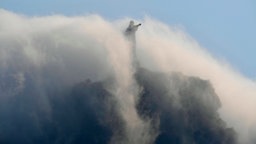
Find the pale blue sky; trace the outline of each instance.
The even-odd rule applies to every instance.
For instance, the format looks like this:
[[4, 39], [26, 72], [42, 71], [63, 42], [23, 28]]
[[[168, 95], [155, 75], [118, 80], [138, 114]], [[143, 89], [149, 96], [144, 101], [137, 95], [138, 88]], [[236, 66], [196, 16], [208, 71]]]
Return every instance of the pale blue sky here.
[[199, 44], [206, 48], [214, 55], [229, 62], [233, 67], [248, 77], [255, 79], [256, 77], [256, 26], [256, 0], [174, 0], [131, 0], [127, 1], [123, 0], [66, 0], [0, 0], [0, 8], [15, 12], [33, 16], [54, 14], [75, 15], [83, 15], [93, 13], [99, 14], [108, 19], [115, 19], [122, 18], [127, 16], [137, 18], [142, 18], [147, 15], [171, 25], [176, 25], [183, 26], [186, 32], [199, 42]]

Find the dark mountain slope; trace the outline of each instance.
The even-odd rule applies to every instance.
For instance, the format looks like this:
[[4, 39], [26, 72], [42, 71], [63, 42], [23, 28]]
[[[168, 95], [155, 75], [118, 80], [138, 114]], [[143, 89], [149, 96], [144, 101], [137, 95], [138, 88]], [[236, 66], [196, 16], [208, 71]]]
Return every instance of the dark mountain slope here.
[[[118, 139], [122, 139], [124, 130], [124, 122], [120, 115], [118, 105], [115, 99], [105, 88], [106, 82], [91, 82], [88, 80], [67, 88], [55, 88], [48, 85], [39, 90], [35, 80], [32, 76], [26, 75], [26, 80], [23, 91], [9, 97], [2, 98], [0, 109], [0, 143], [7, 144], [66, 144], [106, 144]], [[151, 119], [155, 128], [159, 128], [159, 134], [154, 143], [157, 144], [236, 144], [236, 134], [232, 128], [227, 128], [224, 122], [220, 118], [217, 112], [221, 105], [219, 99], [209, 81], [202, 80], [198, 78], [185, 76], [179, 73], [175, 73], [168, 75], [161, 73], [153, 72], [140, 67], [135, 75], [137, 82], [143, 89], [138, 98], [136, 105], [137, 110], [142, 119]]]
[[159, 125], [159, 135], [154, 143], [159, 144], [189, 144], [193, 143], [198, 144], [221, 144], [219, 143], [227, 144], [236, 143], [236, 136], [234, 130], [230, 128], [227, 128], [223, 120], [221, 120], [217, 112], [221, 105], [220, 101], [209, 81], [202, 80], [195, 77], [188, 77], [178, 73], [173, 73], [169, 76], [159, 73], [152, 72], [140, 68], [136, 76], [138, 82], [144, 89], [137, 104], [138, 113], [145, 119], [149, 118], [154, 120], [155, 125]]

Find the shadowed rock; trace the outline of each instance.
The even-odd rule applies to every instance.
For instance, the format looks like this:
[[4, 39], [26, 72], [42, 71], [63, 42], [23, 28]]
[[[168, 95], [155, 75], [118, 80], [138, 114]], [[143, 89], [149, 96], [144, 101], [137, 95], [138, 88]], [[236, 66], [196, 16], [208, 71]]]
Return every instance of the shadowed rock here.
[[[11, 144], [21, 143], [28, 144], [32, 144], [36, 143], [41, 144], [102, 144], [115, 143], [123, 138], [124, 126], [124, 122], [119, 114], [119, 109], [116, 99], [105, 88], [106, 82], [94, 82], [87, 80], [70, 87], [55, 88], [49, 86], [44, 89], [45, 93], [38, 93], [37, 87], [32, 76], [28, 75], [23, 75], [26, 79], [23, 91], [11, 97], [5, 97], [5, 103], [1, 102], [0, 109], [0, 143]], [[135, 76], [138, 83], [143, 89], [138, 98], [136, 106], [139, 116], [144, 119], [151, 119], [153, 128], [158, 129], [159, 134], [153, 143], [158, 144], [236, 144], [236, 134], [232, 128], [227, 128], [225, 123], [221, 119], [217, 112], [221, 105], [220, 101], [209, 81], [207, 81], [194, 77], [185, 76], [179, 73], [173, 73], [169, 75], [150, 71], [145, 69], [139, 68]]]

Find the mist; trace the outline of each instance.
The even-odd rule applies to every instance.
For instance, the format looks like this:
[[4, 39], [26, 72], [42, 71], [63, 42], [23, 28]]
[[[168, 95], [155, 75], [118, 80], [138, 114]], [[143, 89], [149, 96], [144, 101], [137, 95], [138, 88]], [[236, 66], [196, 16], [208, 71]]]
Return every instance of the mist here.
[[222, 118], [226, 121], [228, 125], [234, 127], [239, 134], [241, 143], [252, 143], [248, 139], [248, 134], [251, 128], [256, 126], [256, 116], [253, 111], [256, 107], [255, 103], [256, 99], [256, 83], [252, 80], [244, 76], [232, 68], [232, 66], [225, 61], [222, 61], [215, 58], [203, 48], [196, 41], [183, 31], [175, 27], [170, 27], [158, 21], [149, 18], [145, 18], [143, 27], [140, 33], [138, 33], [139, 48], [141, 48], [141, 54], [138, 58], [147, 57], [147, 60], [141, 59], [142, 62], [150, 68], [166, 72], [177, 71], [181, 72], [187, 75], [196, 76], [211, 82], [217, 94], [220, 98], [222, 106], [219, 112]]
[[[143, 119], [137, 114], [136, 107], [137, 97], [143, 89], [136, 81], [134, 75], [137, 71], [132, 65], [131, 46], [130, 42], [126, 39], [123, 33], [129, 22], [130, 18], [126, 18], [115, 21], [109, 21], [97, 15], [70, 17], [59, 15], [36, 17], [31, 17], [14, 13], [4, 10], [0, 10], [0, 98], [2, 107], [6, 107], [8, 112], [8, 102], [10, 98], [15, 96], [22, 92], [26, 87], [26, 81], [33, 81], [33, 88], [41, 107], [42, 111], [48, 116], [51, 112], [51, 108], [48, 95], [49, 91], [59, 91], [87, 79], [91, 81], [100, 81], [112, 78], [111, 82], [104, 85], [105, 89], [112, 94], [117, 102], [118, 112], [125, 125], [124, 138], [119, 139], [118, 136], [113, 136], [110, 143], [152, 143], [157, 135], [158, 131], [149, 119]], [[136, 20], [143, 24], [139, 29], [137, 33], [137, 59], [139, 59], [140, 66], [151, 70], [168, 74], [175, 72], [180, 72], [185, 75], [198, 77], [205, 80], [209, 80], [220, 99], [222, 108], [218, 111], [222, 119], [226, 122], [229, 127], [233, 127], [238, 134], [240, 143], [252, 143], [255, 139], [256, 114], [252, 111], [256, 109], [256, 82], [244, 76], [234, 69], [226, 62], [214, 57], [204, 48], [185, 32], [181, 29], [163, 23], [146, 16], [143, 20]]]

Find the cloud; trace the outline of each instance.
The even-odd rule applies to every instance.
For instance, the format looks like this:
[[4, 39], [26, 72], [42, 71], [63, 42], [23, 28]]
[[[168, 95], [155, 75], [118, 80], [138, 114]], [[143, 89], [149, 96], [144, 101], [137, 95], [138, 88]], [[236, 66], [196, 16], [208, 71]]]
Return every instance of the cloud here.
[[[118, 101], [121, 115], [126, 123], [127, 138], [133, 143], [147, 143], [151, 141], [150, 137], [155, 137], [151, 133], [150, 122], [141, 120], [136, 112], [135, 104], [136, 102], [135, 96], [139, 94], [139, 87], [134, 78], [134, 70], [131, 64], [130, 45], [123, 35], [123, 31], [129, 22], [128, 18], [112, 22], [107, 21], [97, 15], [92, 15], [81, 17], [69, 17], [58, 15], [39, 17], [30, 17], [9, 12], [4, 10], [0, 10], [0, 74], [1, 78], [5, 77], [16, 80], [18, 90], [24, 89], [28, 76], [35, 80], [35, 90], [39, 95], [46, 95], [46, 88], [57, 89], [61, 87], [69, 86], [89, 78], [93, 81], [100, 81], [112, 76], [115, 80], [115, 84], [106, 87], [115, 97]], [[175, 27], [171, 27], [156, 20], [147, 17], [142, 21], [142, 25], [137, 33], [137, 53], [141, 66], [145, 67], [152, 70], [168, 73], [175, 71], [181, 72], [186, 75], [199, 77], [210, 81], [221, 100], [222, 107], [219, 113], [224, 120], [239, 133], [240, 139], [242, 143], [249, 142], [249, 128], [256, 125], [256, 115], [254, 114], [256, 98], [256, 86], [255, 81], [248, 79], [234, 70], [230, 65], [215, 58], [199, 45], [196, 41], [183, 31]], [[45, 103], [47, 103], [47, 99], [42, 98]], [[0, 97], [2, 99], [3, 91]]]
[[233, 69], [230, 65], [215, 58], [199, 45], [196, 41], [183, 31], [174, 27], [171, 27], [153, 19], [149, 18], [145, 18], [143, 22], [143, 26], [138, 34], [138, 45], [139, 57], [142, 63], [149, 68], [160, 71], [168, 72], [175, 71], [181, 72], [187, 75], [199, 77], [206, 80], [209, 80], [212, 84], [222, 103], [222, 107], [219, 112], [221, 116], [227, 123], [230, 127], [234, 127], [239, 134], [242, 143], [248, 142], [248, 131], [250, 127], [256, 124], [256, 116], [253, 110], [256, 109], [256, 83]]
[[[149, 124], [140, 119], [135, 108], [135, 96], [138, 95], [136, 83], [133, 77], [134, 70], [131, 64], [130, 45], [121, 32], [111, 23], [96, 15], [92, 15], [84, 17], [67, 17], [58, 15], [43, 17], [30, 17], [19, 15], [4, 10], [0, 10], [0, 17], [3, 22], [0, 26], [1, 33], [0, 36], [0, 51], [1, 55], [0, 62], [0, 67], [3, 71], [0, 75], [5, 78], [7, 71], [13, 71], [21, 74], [33, 76], [33, 81], [35, 81], [38, 95], [42, 95], [42, 99], [47, 106], [47, 98], [45, 98], [48, 92], [47, 89], [58, 89], [72, 85], [87, 79], [94, 81], [101, 81], [110, 77], [114, 78], [115, 83], [106, 87], [116, 98], [120, 107], [120, 113], [125, 122], [126, 132], [126, 137], [122, 141], [125, 143], [147, 143], [152, 139], [148, 133], [149, 129]], [[16, 75], [21, 84], [23, 80], [26, 81], [26, 76]], [[47, 111], [51, 108], [48, 106]]]

